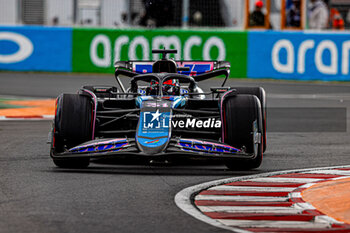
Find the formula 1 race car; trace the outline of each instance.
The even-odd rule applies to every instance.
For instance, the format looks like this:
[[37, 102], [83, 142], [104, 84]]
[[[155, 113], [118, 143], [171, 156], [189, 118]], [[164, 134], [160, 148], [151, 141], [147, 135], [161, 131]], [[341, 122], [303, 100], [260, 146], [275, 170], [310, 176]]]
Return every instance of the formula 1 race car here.
[[[167, 58], [167, 53], [176, 53], [177, 50], [163, 50], [152, 50], [152, 52], [162, 54], [162, 59], [155, 61], [120, 61], [115, 63], [115, 77], [119, 87], [109, 86], [85, 86], [76, 94], [61, 94], [56, 101], [56, 111], [52, 129], [51, 156], [54, 163], [59, 167], [70, 168], [78, 168], [87, 167], [92, 159], [125, 157], [148, 161], [171, 161], [179, 158], [192, 159], [221, 160], [229, 169], [250, 169], [259, 167], [262, 161], [263, 153], [266, 149], [266, 102], [264, 89], [260, 87], [224, 87], [230, 72], [230, 63], [222, 61], [177, 61]], [[225, 76], [221, 87], [211, 87], [209, 92], [205, 92], [197, 85], [202, 81], [221, 75]], [[120, 79], [122, 75], [130, 78], [130, 86], [126, 89]]]

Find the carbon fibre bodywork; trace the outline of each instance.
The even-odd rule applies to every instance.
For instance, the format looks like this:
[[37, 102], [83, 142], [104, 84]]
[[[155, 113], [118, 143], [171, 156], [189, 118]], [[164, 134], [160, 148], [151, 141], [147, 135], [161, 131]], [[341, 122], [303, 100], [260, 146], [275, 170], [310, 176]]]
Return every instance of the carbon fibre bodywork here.
[[[87, 157], [93, 159], [123, 157], [136, 157], [150, 160], [154, 159], [181, 158], [232, 160], [255, 160], [257, 153], [247, 153], [244, 147], [237, 148], [224, 142], [223, 99], [236, 95], [236, 89], [224, 86], [230, 72], [230, 66], [229, 62], [207, 61], [176, 61], [164, 59], [164, 55], [162, 60], [156, 61], [139, 61], [117, 62], [116, 66], [115, 77], [120, 88], [105, 86], [85, 86], [77, 94], [87, 96], [91, 101], [91, 135], [90, 139], [71, 146], [68, 142], [61, 151], [56, 150], [55, 143], [55, 135], [59, 134], [57, 125], [60, 120], [61, 114], [56, 114], [53, 128], [51, 156], [54, 160], [80, 158]], [[213, 87], [207, 94], [199, 87], [198, 82], [221, 75], [225, 76], [221, 87]], [[179, 83], [178, 94], [170, 96], [163, 88], [168, 80], [174, 80]], [[139, 83], [157, 83], [156, 94], [149, 95], [149, 85], [143, 86]], [[129, 76], [131, 85], [126, 89], [119, 78], [120, 75]], [[59, 96], [56, 109], [63, 109], [62, 102]], [[251, 132], [251, 137], [259, 139], [260, 132]], [[63, 137], [63, 143], [72, 139]], [[74, 141], [80, 141], [76, 137]]]
[[[119, 137], [125, 132], [119, 133], [115, 130], [114, 134], [116, 138], [109, 138], [108, 134], [101, 134], [101, 126], [107, 122], [102, 121], [100, 107], [97, 111], [96, 122], [99, 122], [94, 133], [94, 139], [68, 149], [64, 152], [50, 154], [54, 158], [78, 158], [82, 157], [99, 158], [110, 158], [118, 156], [140, 156], [152, 159], [156, 157], [165, 159], [169, 157], [174, 158], [179, 157], [183, 158], [224, 159], [251, 159], [255, 155], [246, 153], [242, 150], [220, 142], [221, 132], [221, 127], [211, 134], [205, 136], [206, 132], [197, 131], [189, 129], [190, 134], [196, 133], [193, 138], [183, 137], [183, 135], [190, 136], [184, 132], [187, 129], [179, 130], [171, 124], [174, 116], [179, 113], [186, 113], [185, 117], [180, 119], [187, 119], [191, 110], [185, 108], [191, 100], [183, 96], [159, 97], [140, 96], [134, 98], [135, 106], [140, 106], [134, 110], [137, 115], [138, 121], [133, 124], [136, 129], [131, 132], [126, 132], [131, 136]], [[218, 100], [213, 100], [216, 104], [216, 118], [210, 118], [220, 120], [219, 105]], [[191, 117], [195, 114], [199, 115], [205, 111], [194, 109]], [[153, 120], [157, 125], [150, 126], [153, 117], [160, 118]], [[111, 100], [98, 100], [97, 104], [103, 105], [103, 101], [112, 101]], [[212, 111], [206, 111], [208, 113], [213, 113], [213, 108]]]

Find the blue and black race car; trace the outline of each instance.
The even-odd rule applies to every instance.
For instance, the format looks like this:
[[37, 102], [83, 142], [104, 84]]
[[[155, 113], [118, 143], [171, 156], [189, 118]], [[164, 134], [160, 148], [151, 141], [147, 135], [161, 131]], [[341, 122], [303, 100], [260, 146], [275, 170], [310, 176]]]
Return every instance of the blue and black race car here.
[[[176, 50], [153, 50], [152, 53], [162, 53], [163, 59], [156, 61], [137, 61], [115, 62], [115, 78], [119, 87], [111, 86], [85, 86], [76, 94], [62, 94], [57, 98], [55, 118], [53, 124], [51, 150], [50, 154], [57, 167], [74, 168], [87, 167], [92, 159], [127, 157], [148, 161], [171, 161], [179, 158], [192, 159], [207, 159], [220, 160], [231, 169], [249, 169], [259, 167], [262, 161], [263, 153], [266, 149], [266, 102], [264, 89], [260, 87], [226, 87], [225, 83], [230, 73], [230, 62], [218, 61], [175, 61], [167, 58], [167, 53], [176, 53]], [[222, 75], [226, 76], [220, 87], [211, 87], [209, 92], [204, 92], [198, 85], [201, 81]], [[128, 76], [131, 84], [126, 89], [120, 79], [120, 76]]]

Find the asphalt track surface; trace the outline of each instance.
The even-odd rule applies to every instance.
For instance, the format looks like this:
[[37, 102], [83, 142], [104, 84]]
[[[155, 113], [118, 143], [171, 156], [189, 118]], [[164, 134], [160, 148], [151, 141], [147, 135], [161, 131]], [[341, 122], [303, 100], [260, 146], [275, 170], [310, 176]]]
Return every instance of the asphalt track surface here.
[[[223, 165], [211, 164], [160, 166], [129, 164], [91, 164], [89, 168], [84, 170], [69, 170], [56, 168], [49, 157], [49, 147], [46, 143], [50, 125], [50, 121], [0, 121], [0, 232], [202, 232], [226, 232], [195, 219], [180, 210], [174, 203], [174, 196], [182, 189], [197, 184], [218, 179], [281, 170], [350, 164], [350, 138], [349, 129], [344, 132], [330, 132], [312, 133], [274, 132], [268, 133], [268, 148], [261, 168], [250, 171], [229, 171]], [[350, 107], [350, 83], [323, 83], [287, 82], [267, 80], [231, 80], [227, 83], [231, 86], [262, 86], [266, 89], [269, 107]], [[75, 93], [78, 88], [86, 84], [114, 84], [113, 75], [73, 75], [59, 74], [13, 73], [1, 72], [0, 77], [0, 96], [56, 97], [61, 92]], [[221, 80], [215, 79], [203, 83], [204, 87], [217, 86]], [[287, 117], [286, 124], [294, 124]]]

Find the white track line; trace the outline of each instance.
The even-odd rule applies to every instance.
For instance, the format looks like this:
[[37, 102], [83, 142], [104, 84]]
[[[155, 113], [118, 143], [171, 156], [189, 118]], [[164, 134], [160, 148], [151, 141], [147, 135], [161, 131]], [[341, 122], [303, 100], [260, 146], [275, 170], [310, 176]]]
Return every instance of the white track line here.
[[302, 213], [305, 209], [298, 209], [291, 207], [278, 207], [262, 206], [264, 207], [256, 206], [234, 206], [234, 208], [231, 206], [198, 206], [199, 209], [203, 212], [216, 212], [237, 213], [263, 213], [284, 214], [298, 214]]
[[306, 183], [317, 182], [323, 179], [302, 178], [293, 178], [275, 177], [263, 177], [261, 178], [257, 178], [249, 179], [249, 181], [255, 182], [259, 182], [284, 183]]
[[302, 203], [296, 203], [292, 206], [295, 208], [303, 209], [306, 210], [306, 209], [308, 210], [312, 210], [317, 209], [312, 205], [311, 204], [304, 202], [300, 202]]
[[17, 117], [12, 117], [0, 116], [0, 121], [24, 121], [22, 120], [27, 121], [37, 121], [48, 120], [52, 120], [54, 119], [54, 115], [40, 115], [37, 117], [25, 117], [21, 116]]
[[325, 215], [320, 215], [322, 216], [315, 216], [315, 220], [313, 221], [318, 222], [329, 222], [333, 224], [343, 224], [345, 223], [336, 220], [330, 217]]
[[295, 188], [281, 187], [261, 187], [243, 186], [237, 186], [223, 185], [219, 185], [221, 186], [216, 186], [208, 189], [208, 190], [225, 191], [246, 191], [265, 192], [290, 192], [294, 190], [295, 190]]
[[223, 201], [248, 201], [267, 202], [284, 202], [289, 200], [289, 197], [275, 197], [255, 196], [241, 196], [219, 195], [197, 195], [196, 197], [195, 195], [195, 200], [204, 200]]
[[53, 119], [54, 117], [54, 115], [43, 115], [42, 114], [43, 118], [48, 119]]
[[321, 99], [338, 100], [342, 99], [343, 100], [348, 100], [350, 99], [350, 95], [346, 93], [337, 95], [323, 94], [268, 94], [267, 96], [268, 98], [285, 99]]
[[306, 184], [305, 184], [301, 186], [298, 187], [298, 189], [303, 188], [308, 188], [316, 184], [317, 183], [308, 183]]
[[315, 223], [316, 222], [295, 221], [270, 221], [250, 220], [229, 220], [223, 219], [218, 221], [226, 225], [245, 228], [251, 228], [249, 227], [256, 228], [299, 228], [302, 233], [302, 228], [314, 229], [321, 228], [326, 228], [330, 227], [330, 224], [325, 222], [321, 222]]
[[350, 176], [350, 169], [349, 171], [345, 170], [318, 170], [316, 171], [305, 172], [303, 173], [318, 174], [322, 174], [337, 175], [346, 176]]
[[300, 192], [292, 192], [288, 195], [292, 198], [301, 198], [302, 197]]

